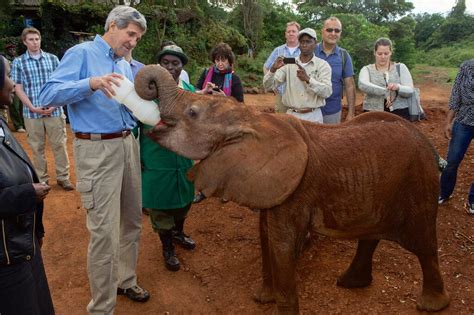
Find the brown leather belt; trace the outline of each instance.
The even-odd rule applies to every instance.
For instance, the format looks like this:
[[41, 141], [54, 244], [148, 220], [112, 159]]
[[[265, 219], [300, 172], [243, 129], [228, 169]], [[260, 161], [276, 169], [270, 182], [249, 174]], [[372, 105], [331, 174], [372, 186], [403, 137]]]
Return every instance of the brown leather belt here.
[[90, 140], [106, 140], [118, 138], [124, 138], [131, 134], [131, 130], [124, 130], [121, 132], [104, 134], [100, 134], [86, 133], [77, 132], [75, 133], [75, 137], [79, 139]]
[[299, 113], [308, 113], [312, 112], [317, 108], [294, 108], [290, 107], [289, 109], [294, 112]]

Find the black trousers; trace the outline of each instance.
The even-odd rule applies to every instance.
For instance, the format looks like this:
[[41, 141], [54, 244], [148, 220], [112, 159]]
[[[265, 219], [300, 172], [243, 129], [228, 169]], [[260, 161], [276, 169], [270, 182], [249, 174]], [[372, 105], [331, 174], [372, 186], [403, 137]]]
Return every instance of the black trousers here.
[[50, 315], [54, 314], [54, 310], [40, 250], [39, 249], [31, 261], [27, 261], [9, 266], [0, 266], [0, 315]]

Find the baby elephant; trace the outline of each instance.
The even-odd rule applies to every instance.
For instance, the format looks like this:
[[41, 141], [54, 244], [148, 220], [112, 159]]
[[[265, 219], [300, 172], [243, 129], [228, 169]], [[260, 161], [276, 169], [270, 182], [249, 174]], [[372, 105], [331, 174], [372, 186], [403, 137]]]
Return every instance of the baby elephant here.
[[309, 231], [339, 238], [354, 238], [359, 240], [356, 254], [349, 268], [338, 278], [338, 285], [346, 287], [363, 287], [371, 284], [372, 256], [380, 239], [395, 241], [418, 257], [423, 273], [423, 289], [417, 305], [420, 310], [435, 311], [445, 308], [450, 302], [444, 287], [438, 264], [436, 227], [438, 186], [437, 154], [427, 139], [410, 123], [388, 113], [369, 113], [360, 115], [352, 121], [335, 126], [320, 125], [299, 120], [289, 115], [263, 113], [225, 97], [192, 94], [178, 88], [167, 71], [159, 66], [147, 66], [136, 76], [135, 87], [138, 94], [145, 99], [158, 99], [162, 119], [149, 135], [161, 145], [185, 157], [202, 161], [193, 168], [192, 175], [196, 189], [208, 196], [215, 196], [227, 199], [260, 211], [260, 229], [263, 269], [263, 285], [256, 295], [261, 302], [276, 301], [279, 313], [298, 314], [299, 308], [295, 276], [296, 263]]

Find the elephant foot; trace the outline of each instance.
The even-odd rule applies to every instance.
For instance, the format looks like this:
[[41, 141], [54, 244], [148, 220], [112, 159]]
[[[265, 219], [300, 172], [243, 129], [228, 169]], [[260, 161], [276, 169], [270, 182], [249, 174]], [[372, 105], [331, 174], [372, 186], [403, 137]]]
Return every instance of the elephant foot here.
[[444, 289], [442, 293], [433, 292], [429, 293], [423, 292], [423, 293], [419, 300], [417, 304], [417, 309], [421, 311], [426, 311], [430, 312], [439, 311], [445, 308], [449, 305], [450, 301], [450, 297]]
[[275, 302], [275, 298], [272, 289], [266, 286], [261, 286], [256, 292], [253, 297], [254, 300], [259, 303], [264, 304], [268, 303]]
[[365, 287], [370, 285], [372, 281], [372, 276], [369, 272], [369, 274], [365, 274], [361, 272], [352, 272], [348, 269], [346, 272], [339, 277], [338, 277], [337, 281], [337, 285], [342, 287], [349, 288], [358, 288]]

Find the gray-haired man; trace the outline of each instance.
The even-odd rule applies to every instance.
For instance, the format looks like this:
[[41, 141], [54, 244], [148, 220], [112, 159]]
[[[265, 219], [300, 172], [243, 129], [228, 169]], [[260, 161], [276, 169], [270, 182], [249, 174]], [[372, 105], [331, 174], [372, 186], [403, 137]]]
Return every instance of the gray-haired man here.
[[133, 76], [130, 66], [124, 58], [137, 44], [146, 30], [146, 20], [137, 10], [126, 6], [118, 6], [109, 13], [105, 26], [105, 34], [101, 36], [97, 35], [93, 41], [81, 43], [68, 50], [57, 68], [43, 88], [40, 96], [42, 104], [53, 106], [69, 105], [68, 110], [72, 129], [75, 134], [74, 145], [74, 153], [77, 181], [77, 189], [81, 194], [82, 202], [87, 211], [87, 227], [90, 233], [90, 239], [88, 251], [88, 273], [92, 297], [87, 309], [90, 314], [113, 314], [115, 307], [117, 294], [123, 294], [135, 301], [143, 302], [149, 300], [149, 293], [137, 285], [136, 269], [141, 228], [141, 175], [138, 145], [134, 137], [130, 135], [130, 130], [136, 126], [135, 119], [124, 106], [109, 97], [113, 94], [112, 85], [117, 83], [123, 75], [133, 82]]

